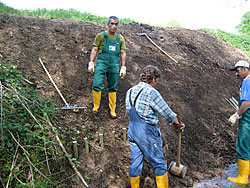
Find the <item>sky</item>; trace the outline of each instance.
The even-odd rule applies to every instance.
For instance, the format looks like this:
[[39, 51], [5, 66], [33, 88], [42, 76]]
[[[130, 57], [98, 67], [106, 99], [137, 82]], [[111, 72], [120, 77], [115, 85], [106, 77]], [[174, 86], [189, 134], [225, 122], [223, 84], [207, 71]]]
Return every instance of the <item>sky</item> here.
[[124, 1], [116, 0], [111, 1], [95, 0], [0, 0], [3, 3], [8, 6], [18, 9], [22, 9], [33, 10], [38, 8], [55, 9], [63, 9], [67, 10], [71, 8], [75, 9], [83, 13], [86, 12], [99, 16], [104, 16], [108, 17], [112, 15], [122, 18], [129, 18], [136, 21], [147, 24], [166, 26], [169, 22], [176, 21], [182, 27], [189, 29], [198, 29], [200, 28], [217, 29], [232, 33], [237, 33], [236, 26], [241, 23], [241, 19], [246, 12], [250, 11], [250, 0], [149, 0], [151, 1], [143, 0], [122, 0]]

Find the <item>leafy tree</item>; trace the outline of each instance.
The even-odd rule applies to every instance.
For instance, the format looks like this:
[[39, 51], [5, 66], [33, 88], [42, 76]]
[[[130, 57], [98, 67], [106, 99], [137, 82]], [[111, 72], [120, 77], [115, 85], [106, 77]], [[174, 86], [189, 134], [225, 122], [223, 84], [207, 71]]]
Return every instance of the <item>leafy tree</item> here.
[[241, 23], [236, 27], [240, 33], [245, 34], [249, 34], [250, 36], [250, 11], [248, 12], [247, 12], [243, 15]]

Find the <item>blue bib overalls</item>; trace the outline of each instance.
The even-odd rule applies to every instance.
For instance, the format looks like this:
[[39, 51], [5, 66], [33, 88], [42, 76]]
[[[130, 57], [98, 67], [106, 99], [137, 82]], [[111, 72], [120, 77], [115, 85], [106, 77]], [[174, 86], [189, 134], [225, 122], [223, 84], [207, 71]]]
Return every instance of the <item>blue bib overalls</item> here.
[[135, 177], [140, 176], [142, 172], [144, 156], [146, 157], [153, 168], [156, 176], [160, 176], [164, 175], [167, 171], [166, 162], [163, 154], [161, 134], [158, 125], [151, 125], [145, 122], [138, 114], [135, 107], [136, 101], [143, 89], [142, 89], [135, 98], [134, 105], [132, 105], [131, 95], [132, 89], [130, 95], [130, 100], [131, 108], [129, 114], [129, 120], [128, 139], [130, 143], [131, 156], [131, 161], [129, 169], [129, 177]]

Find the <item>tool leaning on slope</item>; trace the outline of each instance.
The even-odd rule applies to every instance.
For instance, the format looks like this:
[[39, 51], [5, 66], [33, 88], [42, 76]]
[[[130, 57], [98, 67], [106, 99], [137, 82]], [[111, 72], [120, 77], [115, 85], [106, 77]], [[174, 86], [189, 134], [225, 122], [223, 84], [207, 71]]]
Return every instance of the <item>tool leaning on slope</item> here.
[[[88, 70], [90, 73], [94, 73], [93, 85], [92, 88], [93, 96], [93, 100], [94, 106], [92, 111], [95, 113], [98, 112], [100, 106], [102, 89], [104, 89], [103, 84], [105, 78], [107, 75], [108, 87], [108, 93], [110, 113], [110, 117], [114, 119], [117, 118], [116, 111], [115, 113], [116, 105], [116, 98], [117, 86], [119, 77], [124, 78], [126, 74], [126, 55], [125, 51], [126, 47], [124, 37], [121, 35], [116, 33], [117, 28], [119, 23], [119, 19], [113, 15], [108, 18], [108, 31], [102, 32], [97, 34], [94, 41], [93, 46], [90, 57], [90, 61], [88, 65]], [[96, 69], [94, 63], [94, 62], [97, 59]], [[121, 63], [121, 70], [120, 67], [120, 61]], [[120, 74], [118, 73], [120, 68]]]
[[235, 113], [228, 119], [229, 123], [233, 125], [236, 124], [236, 123], [238, 119], [238, 134], [236, 144], [236, 149], [238, 156], [238, 176], [234, 178], [232, 177], [228, 177], [228, 180], [237, 183], [244, 184], [248, 184], [249, 182], [248, 178], [250, 174], [250, 162], [249, 164], [250, 156], [250, 75], [249, 64], [248, 62], [244, 60], [239, 60], [231, 70], [235, 72], [236, 76], [240, 76], [243, 80], [242, 84], [240, 88], [239, 103], [239, 108], [236, 113]]
[[144, 157], [146, 157], [153, 168], [156, 176], [156, 182], [158, 188], [168, 188], [168, 171], [165, 158], [163, 152], [161, 134], [158, 124], [158, 114], [160, 114], [167, 120], [170, 125], [174, 124], [178, 129], [183, 130], [186, 126], [177, 118], [177, 114], [172, 111], [164, 100], [159, 92], [154, 88], [158, 82], [160, 77], [160, 72], [158, 68], [152, 65], [147, 65], [143, 70], [141, 74], [141, 82], [137, 85], [131, 88], [127, 91], [126, 98], [126, 113], [128, 114], [129, 118], [128, 139], [130, 144], [131, 158], [131, 162], [129, 168], [129, 177], [131, 188], [139, 188], [140, 180], [140, 176], [142, 172]]

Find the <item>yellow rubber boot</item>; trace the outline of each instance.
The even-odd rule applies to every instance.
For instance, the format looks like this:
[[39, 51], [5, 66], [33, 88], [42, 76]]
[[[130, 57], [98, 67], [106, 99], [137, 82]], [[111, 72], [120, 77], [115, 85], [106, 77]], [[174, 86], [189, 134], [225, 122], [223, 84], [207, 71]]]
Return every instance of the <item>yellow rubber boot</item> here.
[[157, 188], [168, 188], [169, 187], [168, 182], [168, 172], [167, 172], [162, 176], [156, 176], [156, 180]]
[[112, 119], [113, 119], [117, 118], [116, 111], [115, 113], [116, 105], [116, 92], [109, 92], [109, 101], [110, 115]]
[[136, 176], [138, 177], [129, 177], [131, 188], [139, 188], [140, 180], [140, 176]]
[[249, 163], [249, 177], [250, 175], [250, 161]]
[[94, 113], [97, 113], [100, 106], [101, 96], [101, 90], [99, 91], [92, 90], [93, 94], [93, 100], [94, 106], [92, 110]]
[[235, 182], [233, 183], [247, 184], [249, 183], [248, 179], [249, 171], [249, 161], [245, 161], [240, 159], [238, 159], [238, 176], [234, 178], [232, 177], [230, 177], [226, 178], [230, 181]]

